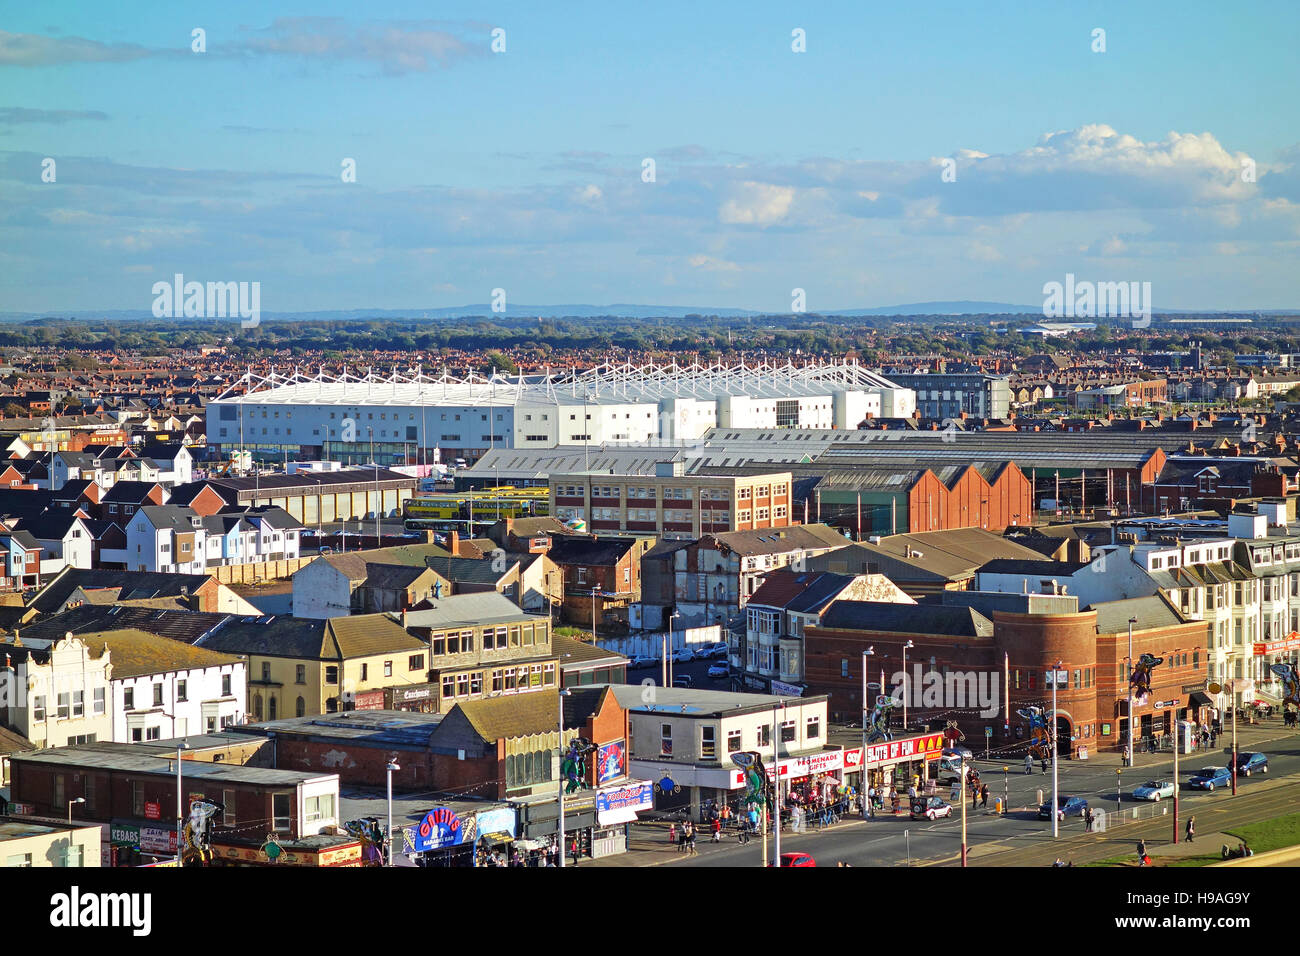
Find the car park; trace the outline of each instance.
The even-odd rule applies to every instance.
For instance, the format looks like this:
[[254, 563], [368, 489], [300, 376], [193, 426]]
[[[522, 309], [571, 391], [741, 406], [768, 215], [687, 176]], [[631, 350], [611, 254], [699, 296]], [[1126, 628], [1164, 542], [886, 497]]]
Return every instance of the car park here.
[[[1057, 819], [1063, 819], [1068, 816], [1083, 816], [1088, 808], [1088, 801], [1080, 797], [1062, 795], [1057, 798]], [[1049, 800], [1040, 806], [1038, 813], [1039, 819], [1051, 819], [1051, 801]]]
[[1202, 769], [1192, 776], [1188, 783], [1189, 788], [1212, 791], [1220, 787], [1231, 786], [1232, 776], [1229, 767], [1208, 767]]
[[1133, 799], [1158, 802], [1163, 798], [1172, 798], [1176, 791], [1176, 786], [1172, 781], [1164, 780], [1153, 780], [1145, 783], [1135, 788], [1132, 795]]
[[911, 803], [910, 810], [910, 818], [914, 820], [919, 819], [926, 819], [933, 821], [941, 817], [950, 817], [953, 812], [953, 806], [935, 795], [928, 798], [918, 798]]
[[728, 664], [724, 662], [717, 662], [710, 665], [707, 671], [707, 676], [711, 678], [724, 678], [730, 676], [730, 668]]
[[1265, 754], [1257, 752], [1238, 752], [1237, 757], [1237, 762], [1236, 766], [1238, 775], [1249, 777], [1254, 773], [1268, 773], [1268, 758]]

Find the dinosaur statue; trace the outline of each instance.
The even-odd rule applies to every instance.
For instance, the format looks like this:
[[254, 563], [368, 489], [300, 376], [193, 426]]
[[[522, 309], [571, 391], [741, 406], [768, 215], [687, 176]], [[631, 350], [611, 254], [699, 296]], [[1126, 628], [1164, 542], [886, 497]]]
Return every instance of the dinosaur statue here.
[[1133, 690], [1135, 703], [1139, 705], [1145, 704], [1151, 693], [1152, 670], [1165, 661], [1163, 657], [1156, 657], [1148, 653], [1143, 653], [1134, 667], [1129, 680], [1130, 686]]
[[1300, 709], [1300, 677], [1295, 666], [1288, 662], [1272, 664], [1270, 670], [1282, 680], [1284, 687], [1283, 707], [1289, 719], [1288, 723], [1294, 723], [1296, 714]]
[[387, 837], [378, 819], [372, 816], [343, 823], [343, 830], [360, 840], [362, 845], [362, 857], [363, 865], [385, 865], [387, 850]]
[[212, 858], [211, 842], [212, 819], [225, 808], [222, 804], [214, 801], [196, 800], [191, 802], [189, 816], [182, 830], [181, 866], [206, 865]]
[[892, 740], [892, 733], [888, 728], [888, 721], [891, 713], [897, 703], [894, 697], [887, 695], [877, 695], [875, 706], [871, 712], [868, 725], [867, 742], [872, 743]]
[[740, 798], [741, 804], [747, 807], [762, 807], [770, 805], [773, 799], [772, 786], [769, 780], [760, 754], [752, 752], [737, 752], [730, 755], [732, 762], [743, 771], [746, 788]]
[[1030, 706], [1025, 708], [1017, 710], [1017, 715], [1029, 723], [1029, 752], [1035, 759], [1045, 760], [1050, 758], [1052, 750], [1052, 740], [1048, 725], [1048, 716], [1040, 706]]
[[568, 752], [561, 759], [561, 776], [566, 783], [565, 788], [565, 793], [572, 793], [580, 789], [591, 789], [586, 779], [588, 757], [594, 751], [595, 747], [591, 741], [582, 737], [576, 737], [571, 741]]

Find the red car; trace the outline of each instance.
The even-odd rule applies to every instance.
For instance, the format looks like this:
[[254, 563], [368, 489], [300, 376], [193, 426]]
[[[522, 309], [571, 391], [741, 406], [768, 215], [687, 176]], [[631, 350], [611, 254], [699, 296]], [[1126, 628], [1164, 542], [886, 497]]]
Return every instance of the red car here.
[[816, 863], [813, 857], [805, 853], [792, 852], [782, 854], [780, 860], [781, 867], [815, 867]]

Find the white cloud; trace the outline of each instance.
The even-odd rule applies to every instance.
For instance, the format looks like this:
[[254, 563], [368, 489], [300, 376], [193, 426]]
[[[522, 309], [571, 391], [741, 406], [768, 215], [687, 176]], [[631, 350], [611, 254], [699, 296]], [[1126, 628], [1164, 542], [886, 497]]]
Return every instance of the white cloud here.
[[781, 221], [789, 213], [795, 194], [795, 188], [752, 181], [745, 181], [735, 188], [731, 197], [724, 201], [719, 211], [719, 220], [726, 224], [767, 226]]

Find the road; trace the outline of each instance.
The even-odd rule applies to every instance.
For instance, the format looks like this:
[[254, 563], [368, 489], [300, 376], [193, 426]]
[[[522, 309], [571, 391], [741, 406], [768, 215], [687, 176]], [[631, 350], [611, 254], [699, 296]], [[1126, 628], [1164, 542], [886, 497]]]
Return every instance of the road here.
[[[1061, 837], [1053, 841], [1050, 821], [1037, 819], [1038, 790], [1050, 796], [1051, 774], [1023, 774], [1023, 763], [1004, 776], [1001, 764], [976, 759], [975, 764], [990, 787], [990, 801], [1009, 789], [1011, 812], [1004, 817], [985, 810], [968, 811], [968, 866], [1049, 864], [1057, 855], [1079, 863], [1129, 853], [1138, 837], [1145, 837], [1151, 845], [1172, 839], [1172, 816], [1126, 825], [1105, 834], [1084, 834], [1082, 819], [1070, 818], [1060, 826]], [[1208, 793], [1186, 790], [1185, 781], [1200, 767], [1227, 763], [1226, 753], [1214, 752], [1181, 758], [1180, 814], [1195, 813], [1199, 832], [1207, 833], [1297, 810], [1294, 775], [1300, 775], [1300, 735], [1285, 732], [1279, 719], [1240, 732], [1240, 750], [1257, 748], [1270, 755], [1270, 775], [1239, 779], [1239, 796], [1223, 791]], [[855, 866], [912, 865], [960, 865], [960, 811], [955, 806], [953, 819], [910, 821], [905, 816], [846, 821], [821, 832], [782, 835], [782, 851], [810, 852], [822, 866], [842, 861]], [[1061, 794], [1085, 797], [1094, 808], [1115, 810], [1116, 759], [1112, 757], [1088, 761], [1063, 761], [1060, 770]], [[760, 865], [760, 841], [738, 846], [733, 837], [720, 845], [698, 840], [699, 856], [689, 858], [662, 851], [647, 855], [640, 865], [733, 866]], [[1172, 755], [1138, 755], [1135, 768], [1123, 770], [1123, 809], [1141, 805], [1128, 796], [1133, 787], [1153, 778], [1172, 778]], [[662, 844], [666, 839], [662, 826], [634, 826], [634, 847]]]

